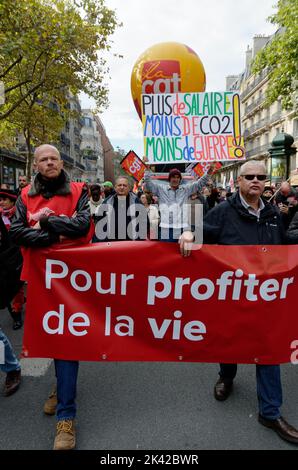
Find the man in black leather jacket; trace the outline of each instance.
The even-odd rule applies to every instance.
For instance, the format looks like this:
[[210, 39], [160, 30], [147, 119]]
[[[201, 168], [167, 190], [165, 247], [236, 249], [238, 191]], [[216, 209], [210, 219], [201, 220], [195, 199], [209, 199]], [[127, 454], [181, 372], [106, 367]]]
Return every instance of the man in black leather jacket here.
[[[90, 208], [88, 202], [88, 190], [84, 183], [77, 183], [71, 182], [68, 176], [64, 171], [59, 151], [53, 146], [45, 144], [38, 147], [35, 151], [34, 157], [38, 172], [32, 184], [23, 188], [16, 204], [16, 218], [11, 227], [10, 234], [15, 243], [23, 246], [24, 265], [22, 275], [23, 280], [28, 280], [28, 268], [29, 262], [28, 251], [41, 247], [49, 246], [53, 244], [73, 240], [77, 243], [88, 243], [92, 236], [90, 232], [91, 222]], [[76, 406], [75, 401], [78, 370], [78, 361], [60, 360], [55, 359], [55, 365], [57, 381], [57, 394], [53, 392], [43, 407], [46, 414], [54, 414], [57, 406], [57, 432], [53, 449], [60, 450], [67, 450], [75, 447], [75, 437], [74, 420], [76, 413]]]
[[[266, 168], [262, 162], [250, 161], [242, 165], [238, 179], [239, 191], [227, 200], [208, 212], [204, 220], [204, 243], [213, 243], [227, 245], [253, 245], [264, 244], [277, 245], [285, 243], [284, 227], [277, 208], [265, 202], [261, 198], [264, 188], [266, 177]], [[280, 414], [280, 407], [282, 403], [282, 391], [279, 365], [257, 365], [257, 390], [259, 405], [259, 422], [265, 426], [271, 428], [283, 439], [298, 445], [298, 431], [287, 423]], [[222, 401], [226, 400], [232, 391], [233, 383], [237, 370], [237, 364], [220, 364], [219, 378], [214, 387], [214, 395], [217, 400]]]

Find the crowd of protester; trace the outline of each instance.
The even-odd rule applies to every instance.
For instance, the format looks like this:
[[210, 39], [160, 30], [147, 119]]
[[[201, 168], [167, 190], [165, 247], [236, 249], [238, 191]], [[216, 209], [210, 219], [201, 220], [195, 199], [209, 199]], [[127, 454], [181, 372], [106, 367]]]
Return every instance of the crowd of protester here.
[[[31, 184], [25, 175], [20, 175], [18, 189], [12, 190], [3, 183], [0, 187], [0, 256], [14, 266], [8, 283], [7, 269], [2, 262], [1, 273], [1, 308], [7, 307], [13, 319], [13, 329], [22, 328], [25, 302], [24, 285], [28, 275], [25, 255], [31, 247], [50, 246], [70, 238], [82, 243], [122, 240], [157, 240], [184, 243], [196, 225], [196, 208], [201, 205], [201, 213], [206, 223], [206, 243], [235, 244], [256, 244], [269, 242], [266, 233], [259, 242], [254, 239], [255, 230], [253, 223], [266, 213], [272, 218], [278, 214], [278, 235], [274, 243], [298, 243], [298, 191], [285, 181], [278, 185], [266, 184], [265, 168], [259, 162], [247, 163], [248, 174], [242, 171], [237, 181], [240, 186], [232, 192], [231, 188], [215, 182], [209, 174], [185, 184], [180, 170], [172, 169], [168, 175], [168, 182], [161, 184], [156, 182], [149, 170], [145, 172], [144, 179], [133, 193], [129, 178], [119, 175], [114, 184], [110, 181], [88, 184], [72, 182], [64, 170], [59, 151], [51, 145], [42, 145], [35, 150], [35, 161], [38, 171]], [[44, 406], [44, 413], [57, 415], [58, 421], [54, 449], [72, 449], [75, 445], [74, 419], [76, 412], [75, 402], [78, 361], [55, 360], [57, 383]], [[21, 366], [6, 335], [0, 330], [0, 339], [5, 345], [5, 364], [0, 367], [6, 374], [4, 395], [9, 396], [17, 391], [21, 383]], [[236, 374], [236, 365], [221, 364], [220, 378], [215, 387], [215, 399], [225, 400], [231, 392], [233, 379]], [[283, 438], [298, 443], [298, 430], [291, 431], [288, 424], [277, 416], [268, 419], [261, 413], [260, 422], [266, 426], [271, 427]], [[229, 235], [226, 243], [224, 227], [218, 235], [216, 225], [222, 214], [240, 227], [234, 242]], [[260, 369], [256, 372], [264, 386], [266, 379], [279, 382], [279, 369]], [[262, 194], [250, 205], [244, 196], [246, 188], [254, 183], [258, 189], [262, 188]], [[138, 229], [133, 223], [136, 210], [140, 211], [142, 206], [145, 230]], [[240, 229], [246, 222], [240, 217], [248, 217], [251, 237], [246, 239], [243, 231], [239, 238]], [[21, 254], [18, 246], [22, 246], [24, 258], [22, 281], [20, 272]], [[35, 210], [39, 218], [30, 217]], [[121, 222], [119, 215], [123, 211], [125, 215]], [[73, 212], [73, 199], [75, 199], [75, 211]], [[255, 168], [260, 172], [254, 174]], [[107, 227], [103, 230], [104, 222]]]

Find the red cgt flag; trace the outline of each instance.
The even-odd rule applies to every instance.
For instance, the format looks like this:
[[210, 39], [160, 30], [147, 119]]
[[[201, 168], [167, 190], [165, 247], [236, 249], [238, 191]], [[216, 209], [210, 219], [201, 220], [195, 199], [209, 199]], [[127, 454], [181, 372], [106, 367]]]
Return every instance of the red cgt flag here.
[[143, 178], [145, 169], [146, 169], [146, 165], [144, 163], [138, 156], [135, 152], [131, 150], [127, 154], [122, 160], [120, 163], [120, 165], [125, 172], [131, 176], [137, 181], [139, 181]]
[[[193, 168], [192, 170], [200, 177], [207, 173], [207, 172], [210, 167], [211, 162], [204, 162], [202, 163], [198, 162]], [[210, 176], [215, 174], [222, 166], [222, 163], [218, 162], [215, 162], [215, 167], [212, 172]]]

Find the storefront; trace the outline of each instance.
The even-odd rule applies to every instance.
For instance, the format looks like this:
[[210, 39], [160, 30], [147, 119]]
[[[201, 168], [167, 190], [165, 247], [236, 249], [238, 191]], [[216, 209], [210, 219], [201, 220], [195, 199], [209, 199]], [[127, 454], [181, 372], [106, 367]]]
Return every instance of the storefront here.
[[0, 148], [0, 180], [1, 184], [7, 184], [10, 189], [16, 189], [18, 186], [18, 179], [20, 174], [25, 174], [26, 162], [24, 156], [18, 155], [8, 150]]

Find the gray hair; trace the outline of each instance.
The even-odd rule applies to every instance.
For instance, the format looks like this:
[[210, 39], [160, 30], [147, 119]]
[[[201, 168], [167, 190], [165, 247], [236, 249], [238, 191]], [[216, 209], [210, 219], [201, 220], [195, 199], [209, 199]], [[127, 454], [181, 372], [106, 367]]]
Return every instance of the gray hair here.
[[124, 175], [125, 176], [118, 176], [115, 182], [115, 185], [117, 185], [119, 180], [121, 179], [125, 179], [127, 182], [129, 186], [131, 186], [130, 183], [129, 179], [128, 177]]
[[258, 166], [263, 168], [264, 172], [264, 174], [267, 174], [267, 169], [265, 165], [262, 161], [252, 160], [246, 162], [241, 166], [239, 176], [243, 175], [244, 174], [247, 167], [252, 166]]

